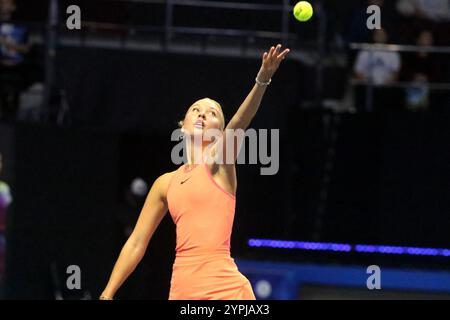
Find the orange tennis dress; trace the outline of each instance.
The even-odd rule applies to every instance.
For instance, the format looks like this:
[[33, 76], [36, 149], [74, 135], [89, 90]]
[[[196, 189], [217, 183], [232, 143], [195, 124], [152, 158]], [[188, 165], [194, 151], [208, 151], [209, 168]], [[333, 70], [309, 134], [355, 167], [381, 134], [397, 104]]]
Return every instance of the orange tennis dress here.
[[226, 191], [215, 182], [206, 164], [200, 164], [189, 170], [185, 165], [178, 168], [171, 180], [168, 191], [167, 198], [169, 210], [176, 227], [176, 255], [172, 273], [169, 300], [254, 300], [255, 298], [251, 285], [247, 278], [240, 273], [233, 259], [230, 255], [230, 240], [234, 218], [236, 201], [235, 196]]

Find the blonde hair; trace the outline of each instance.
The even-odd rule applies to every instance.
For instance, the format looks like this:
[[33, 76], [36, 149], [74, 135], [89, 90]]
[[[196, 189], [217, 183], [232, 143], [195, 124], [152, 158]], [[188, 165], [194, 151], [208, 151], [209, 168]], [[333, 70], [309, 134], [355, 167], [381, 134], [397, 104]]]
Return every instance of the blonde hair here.
[[[222, 119], [221, 130], [223, 131], [225, 127], [225, 118], [221, 104], [215, 100], [214, 100], [210, 98], [207, 97], [200, 99], [193, 103], [192, 105], [196, 104], [198, 102], [203, 100], [207, 100], [213, 102], [219, 109], [222, 115]], [[184, 122], [184, 120], [180, 120], [178, 123], [178, 126], [181, 128], [183, 126]]]

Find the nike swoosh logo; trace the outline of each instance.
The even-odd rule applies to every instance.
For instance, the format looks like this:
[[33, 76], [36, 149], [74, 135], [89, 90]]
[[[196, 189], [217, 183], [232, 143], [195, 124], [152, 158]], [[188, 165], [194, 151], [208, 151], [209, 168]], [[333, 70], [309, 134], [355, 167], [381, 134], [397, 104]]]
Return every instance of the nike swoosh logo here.
[[187, 178], [186, 180], [180, 182], [180, 184], [182, 184], [189, 180], [190, 178], [191, 177]]

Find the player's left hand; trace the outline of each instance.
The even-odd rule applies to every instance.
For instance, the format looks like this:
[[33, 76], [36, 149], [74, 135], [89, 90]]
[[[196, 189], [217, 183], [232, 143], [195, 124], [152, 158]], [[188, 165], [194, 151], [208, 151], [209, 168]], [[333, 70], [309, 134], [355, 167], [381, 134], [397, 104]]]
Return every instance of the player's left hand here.
[[272, 78], [278, 68], [280, 64], [285, 58], [290, 51], [288, 48], [281, 51], [282, 46], [279, 43], [276, 47], [272, 46], [268, 52], [264, 52], [262, 60], [262, 65], [260, 70], [258, 74], [258, 79], [265, 82]]

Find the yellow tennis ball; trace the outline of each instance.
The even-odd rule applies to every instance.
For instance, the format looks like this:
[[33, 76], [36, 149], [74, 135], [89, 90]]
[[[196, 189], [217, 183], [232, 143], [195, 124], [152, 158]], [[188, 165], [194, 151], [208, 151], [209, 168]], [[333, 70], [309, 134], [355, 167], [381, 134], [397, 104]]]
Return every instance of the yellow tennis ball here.
[[293, 11], [294, 17], [298, 20], [302, 22], [304, 22], [308, 20], [312, 17], [313, 13], [313, 8], [309, 2], [305, 1], [300, 1], [294, 6]]

